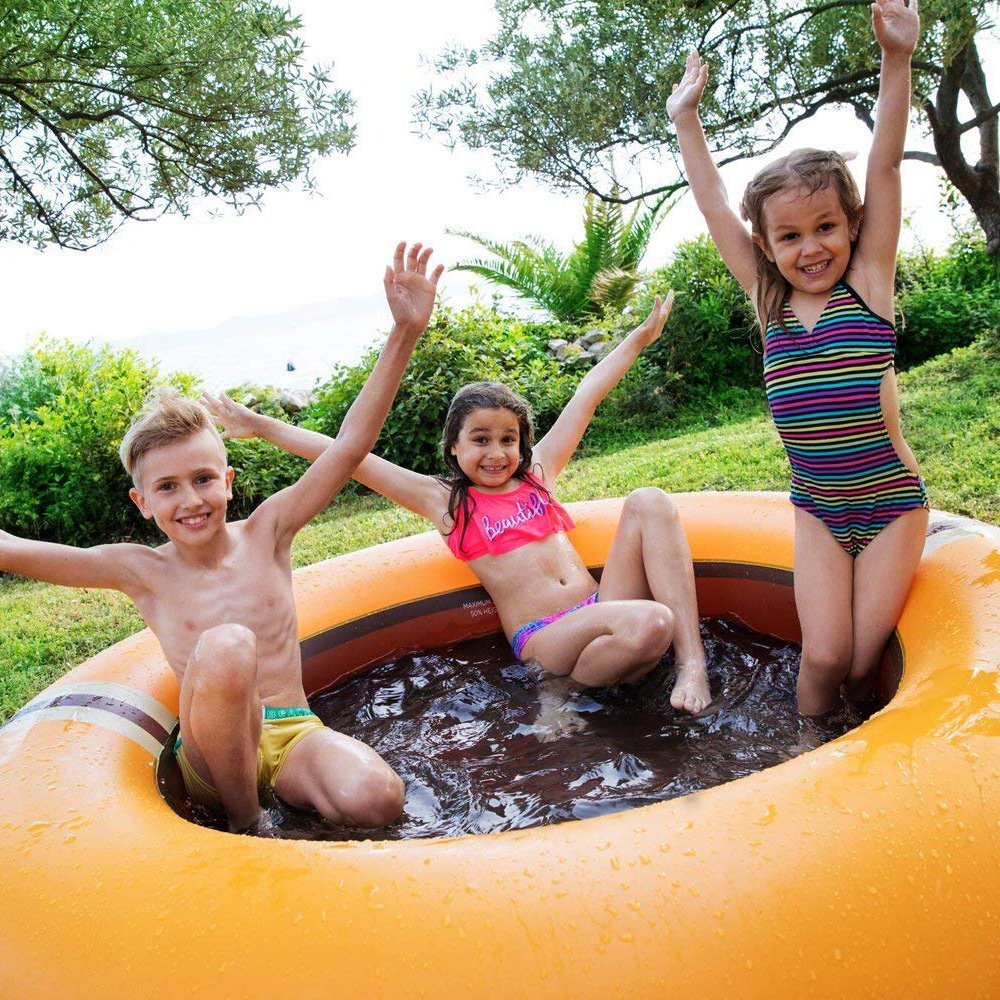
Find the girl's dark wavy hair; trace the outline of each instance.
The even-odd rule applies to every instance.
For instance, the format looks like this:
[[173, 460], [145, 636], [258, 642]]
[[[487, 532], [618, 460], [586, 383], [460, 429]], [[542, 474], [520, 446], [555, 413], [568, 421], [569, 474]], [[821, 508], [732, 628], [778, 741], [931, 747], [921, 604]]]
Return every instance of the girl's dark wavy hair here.
[[463, 386], [452, 399], [445, 420], [441, 442], [443, 460], [451, 475], [437, 477], [440, 482], [449, 489], [448, 514], [454, 529], [458, 522], [457, 513], [461, 510], [463, 521], [462, 535], [459, 540], [460, 546], [464, 543], [464, 536], [475, 508], [475, 502], [468, 492], [473, 483], [463, 471], [451, 449], [457, 442], [463, 425], [469, 414], [478, 409], [507, 409], [517, 417], [519, 432], [519, 463], [512, 477], [527, 482], [539, 490], [547, 499], [551, 499], [549, 491], [531, 471], [534, 440], [533, 413], [529, 403], [508, 387], [496, 382], [475, 382]]
[[[767, 166], [756, 175], [747, 186], [740, 207], [742, 217], [750, 223], [754, 235], [766, 241], [765, 205], [768, 198], [783, 190], [801, 188], [811, 194], [832, 185], [847, 218], [853, 252], [862, 219], [862, 201], [856, 184], [842, 156], [838, 152], [812, 149], [799, 149]], [[791, 287], [771, 260], [754, 241], [753, 248], [756, 271], [755, 307], [762, 332], [775, 320], [785, 329], [782, 308], [791, 293]]]

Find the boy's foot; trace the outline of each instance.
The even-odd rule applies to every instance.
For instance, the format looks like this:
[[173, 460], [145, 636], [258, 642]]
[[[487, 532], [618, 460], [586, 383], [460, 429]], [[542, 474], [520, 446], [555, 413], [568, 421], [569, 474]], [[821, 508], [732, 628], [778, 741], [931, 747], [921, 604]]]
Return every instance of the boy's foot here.
[[674, 709], [697, 715], [709, 705], [711, 697], [705, 664], [701, 660], [677, 665], [677, 678], [670, 697], [670, 704]]

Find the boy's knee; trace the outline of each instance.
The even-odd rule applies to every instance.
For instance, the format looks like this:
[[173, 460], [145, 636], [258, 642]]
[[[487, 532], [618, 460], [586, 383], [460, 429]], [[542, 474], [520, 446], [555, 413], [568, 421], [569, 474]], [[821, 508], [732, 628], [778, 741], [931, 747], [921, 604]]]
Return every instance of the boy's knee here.
[[247, 689], [256, 685], [256, 637], [252, 631], [240, 624], [224, 624], [207, 630], [199, 637], [185, 675], [185, 682], [201, 690], [209, 688], [233, 691]]
[[360, 827], [381, 827], [390, 824], [402, 814], [405, 796], [405, 787], [401, 778], [384, 762], [379, 766], [368, 767], [357, 779], [349, 811], [351, 820]]
[[654, 487], [642, 487], [632, 491], [626, 498], [624, 510], [634, 513], [654, 517], [659, 521], [676, 519], [678, 515], [676, 505], [670, 496], [661, 489]]

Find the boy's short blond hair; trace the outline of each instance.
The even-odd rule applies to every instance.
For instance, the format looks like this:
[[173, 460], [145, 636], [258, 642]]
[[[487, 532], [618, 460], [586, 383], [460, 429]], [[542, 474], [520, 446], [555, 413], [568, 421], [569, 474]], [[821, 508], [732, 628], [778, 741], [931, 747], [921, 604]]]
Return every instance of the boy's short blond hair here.
[[225, 445], [212, 417], [202, 405], [193, 400], [181, 396], [175, 389], [160, 389], [151, 395], [123, 438], [118, 452], [125, 470], [131, 477], [136, 488], [141, 490], [141, 460], [145, 454], [154, 449], [187, 438], [204, 430], [209, 430], [217, 439], [224, 460], [226, 455]]

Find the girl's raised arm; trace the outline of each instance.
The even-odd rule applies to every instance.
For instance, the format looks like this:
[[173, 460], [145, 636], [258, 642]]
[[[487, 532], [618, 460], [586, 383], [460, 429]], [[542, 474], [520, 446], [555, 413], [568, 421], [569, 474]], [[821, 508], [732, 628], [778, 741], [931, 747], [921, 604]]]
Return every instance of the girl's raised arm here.
[[533, 451], [534, 462], [540, 465], [547, 485], [551, 485], [570, 459], [591, 420], [598, 405], [630, 369], [644, 348], [659, 338], [672, 307], [675, 294], [671, 291], [663, 302], [658, 296], [647, 318], [625, 338], [582, 379], [576, 391], [546, 435], [538, 442]]
[[[333, 439], [324, 434], [288, 424], [278, 419], [254, 412], [222, 393], [217, 396], [203, 395], [201, 401], [222, 427], [225, 438], [261, 438], [289, 452], [312, 462], [324, 452]], [[436, 527], [441, 527], [447, 507], [448, 492], [435, 478], [412, 472], [369, 453], [352, 474], [352, 478], [396, 503], [432, 521]]]
[[726, 265], [747, 293], [751, 295], [756, 278], [756, 267], [752, 240], [746, 228], [730, 206], [725, 186], [712, 158], [699, 117], [698, 108], [708, 77], [708, 66], [695, 51], [688, 56], [684, 75], [680, 82], [675, 85], [666, 105], [668, 113], [675, 126], [688, 182], [714, 242]]
[[909, 6], [902, 0], [877, 0], [872, 5], [873, 32], [883, 52], [873, 140], [867, 166], [864, 205], [864, 219], [852, 266], [863, 277], [866, 288], [860, 289], [875, 312], [892, 317], [892, 294], [901, 217], [901, 187], [900, 166], [903, 154], [911, 99], [910, 61], [919, 36], [919, 19], [916, 0], [910, 0]]

